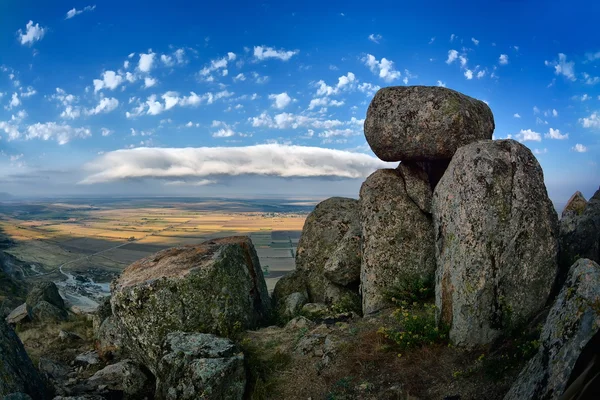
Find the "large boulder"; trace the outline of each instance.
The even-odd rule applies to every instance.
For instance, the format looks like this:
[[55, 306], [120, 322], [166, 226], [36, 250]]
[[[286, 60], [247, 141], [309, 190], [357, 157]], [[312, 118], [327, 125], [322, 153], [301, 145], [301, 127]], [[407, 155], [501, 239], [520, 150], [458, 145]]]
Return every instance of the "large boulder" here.
[[560, 233], [559, 237], [560, 251], [560, 267], [564, 277], [568, 271], [570, 266], [579, 258], [587, 258], [600, 263], [600, 188], [587, 203], [579, 191], [574, 194], [563, 211], [560, 223]]
[[206, 399], [211, 400], [229, 399], [231, 400], [242, 399], [245, 391], [246, 379], [243, 354], [232, 341], [209, 334], [174, 332], [168, 335], [165, 346], [165, 354], [160, 361], [157, 373], [156, 395], [157, 399], [180, 400]]
[[363, 245], [361, 272], [361, 285], [363, 313], [367, 314], [375, 312], [389, 305], [389, 299], [395, 288], [418, 281], [431, 281], [435, 271], [435, 252], [433, 226], [431, 215], [426, 212], [430, 210], [431, 190], [426, 178], [416, 170], [401, 164], [401, 168], [379, 170], [370, 175], [363, 184], [360, 190], [360, 213], [362, 229]]
[[456, 344], [468, 346], [488, 344], [502, 333], [524, 323], [545, 305], [557, 274], [558, 230], [557, 214], [547, 194], [541, 167], [529, 149], [514, 140], [483, 141], [462, 147], [456, 153], [443, 177], [435, 189], [433, 202], [434, 229], [436, 236], [437, 269], [436, 274], [436, 303], [441, 321], [450, 325], [450, 339]]
[[[360, 257], [356, 257], [356, 253], [360, 251], [359, 245], [361, 232], [359, 223], [358, 208], [358, 201], [354, 199], [333, 197], [318, 204], [306, 219], [296, 252], [296, 267], [298, 274], [306, 277], [308, 296], [310, 301], [331, 304], [358, 302], [358, 286], [360, 262]], [[332, 281], [325, 275], [325, 268], [328, 263], [328, 276], [337, 282]]]
[[121, 356], [124, 349], [124, 345], [127, 339], [126, 334], [118, 319], [114, 316], [110, 316], [105, 319], [97, 330], [95, 336], [95, 348], [101, 358], [108, 359], [117, 358]]
[[2, 319], [0, 319], [0, 398], [12, 393], [21, 392], [25, 393], [36, 399], [48, 399], [47, 395], [46, 388], [38, 372], [35, 368], [31, 360], [28, 356], [21, 341], [9, 325]]
[[5, 319], [8, 323], [14, 326], [22, 323], [30, 321], [31, 317], [31, 309], [24, 303], [14, 309]]
[[585, 259], [580, 259], [570, 269], [567, 280], [550, 311], [542, 330], [538, 352], [523, 370], [505, 397], [505, 400], [537, 399], [559, 399], [567, 387], [577, 362], [586, 346], [599, 332], [600, 310], [600, 266], [591, 260]]
[[67, 319], [68, 315], [67, 311], [56, 306], [46, 301], [39, 301], [31, 310], [31, 316], [34, 321], [45, 323], [51, 323], [63, 321]]
[[44, 301], [60, 309], [64, 309], [65, 307], [64, 301], [60, 295], [57, 286], [52, 282], [43, 282], [35, 285], [29, 293], [26, 300], [27, 305], [33, 309], [36, 305], [43, 301]]
[[366, 140], [375, 154], [384, 161], [421, 161], [450, 159], [459, 147], [484, 139], [491, 139], [495, 126], [491, 110], [485, 103], [450, 89], [439, 87], [413, 86], [398, 86], [380, 89], [370, 103], [364, 125]]
[[132, 264], [112, 284], [112, 295], [111, 302], [114, 315], [127, 333], [127, 351], [154, 372], [163, 351], [162, 346], [168, 333], [179, 330], [195, 332], [212, 333], [223, 336], [230, 336], [241, 330], [257, 327], [269, 321], [271, 306], [262, 270], [254, 246], [249, 238], [240, 236], [210, 240], [197, 245], [167, 249]]
[[119, 393], [122, 397], [119, 398], [134, 400], [137, 399], [141, 400], [153, 397], [155, 386], [154, 377], [144, 368], [130, 360], [122, 360], [124, 361], [109, 365], [98, 371], [85, 382], [86, 386], [97, 390], [101, 388], [110, 390], [116, 399], [115, 393]]

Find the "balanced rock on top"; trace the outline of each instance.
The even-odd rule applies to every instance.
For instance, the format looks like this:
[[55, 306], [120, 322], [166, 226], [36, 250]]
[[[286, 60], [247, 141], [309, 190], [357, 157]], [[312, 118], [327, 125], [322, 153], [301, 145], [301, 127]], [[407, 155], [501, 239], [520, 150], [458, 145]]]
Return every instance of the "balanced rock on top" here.
[[364, 130], [367, 142], [375, 154], [384, 161], [414, 161], [449, 160], [459, 147], [484, 139], [491, 139], [495, 127], [493, 115], [487, 104], [453, 90], [440, 87], [414, 86], [397, 86], [380, 89], [370, 103], [364, 125]]

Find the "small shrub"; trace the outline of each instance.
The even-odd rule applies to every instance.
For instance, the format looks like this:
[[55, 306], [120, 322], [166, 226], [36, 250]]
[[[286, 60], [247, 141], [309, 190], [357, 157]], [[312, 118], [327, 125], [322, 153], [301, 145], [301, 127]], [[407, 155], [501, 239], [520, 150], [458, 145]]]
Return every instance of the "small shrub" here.
[[416, 277], [406, 278], [399, 281], [390, 288], [383, 294], [386, 300], [394, 304], [400, 305], [404, 302], [413, 303], [423, 303], [433, 298], [435, 291], [434, 277], [432, 276], [425, 277], [415, 276]]
[[434, 304], [422, 304], [414, 303], [409, 307], [405, 301], [400, 307], [393, 312], [393, 316], [397, 323], [397, 326], [380, 328], [378, 332], [394, 342], [403, 350], [418, 347], [440, 343], [447, 343], [449, 328], [444, 325], [437, 326], [435, 319], [435, 312], [436, 308]]

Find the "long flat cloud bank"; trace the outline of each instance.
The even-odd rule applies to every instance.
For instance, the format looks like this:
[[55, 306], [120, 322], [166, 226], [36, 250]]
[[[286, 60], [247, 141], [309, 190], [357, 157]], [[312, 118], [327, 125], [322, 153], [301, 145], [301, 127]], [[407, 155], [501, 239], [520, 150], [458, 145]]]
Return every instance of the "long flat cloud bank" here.
[[364, 178], [377, 169], [396, 166], [366, 154], [317, 147], [295, 146], [276, 144], [266, 144], [242, 147], [159, 148], [140, 148], [112, 151], [101, 156], [86, 166], [89, 175], [79, 183], [88, 184], [125, 180], [149, 178], [173, 181], [186, 181], [228, 176], [253, 175], [293, 178], [313, 177], [318, 178]]

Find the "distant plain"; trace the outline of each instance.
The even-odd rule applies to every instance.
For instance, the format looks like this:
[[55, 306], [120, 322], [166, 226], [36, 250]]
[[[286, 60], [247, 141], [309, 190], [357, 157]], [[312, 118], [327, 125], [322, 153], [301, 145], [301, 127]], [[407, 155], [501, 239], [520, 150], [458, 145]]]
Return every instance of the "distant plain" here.
[[109, 282], [132, 262], [169, 247], [194, 244], [213, 238], [236, 235], [250, 236], [256, 248], [270, 291], [281, 276], [295, 268], [294, 259], [297, 245], [306, 216], [318, 202], [305, 199], [248, 200], [183, 198], [143, 198], [93, 199], [89, 198], [0, 203], [0, 232], [14, 243], [4, 250], [25, 262], [22, 273], [29, 280], [60, 280], [62, 275], [58, 268], [62, 267], [64, 272], [93, 279], [97, 282]]

